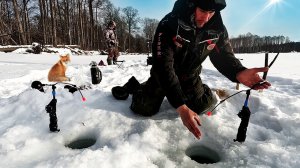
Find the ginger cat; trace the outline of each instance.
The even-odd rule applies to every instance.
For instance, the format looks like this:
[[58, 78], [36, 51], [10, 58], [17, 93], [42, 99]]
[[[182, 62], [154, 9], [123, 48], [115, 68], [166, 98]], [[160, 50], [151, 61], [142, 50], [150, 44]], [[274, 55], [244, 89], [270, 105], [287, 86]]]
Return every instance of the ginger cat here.
[[48, 74], [48, 81], [53, 82], [59, 82], [66, 81], [70, 81], [70, 78], [66, 77], [65, 73], [67, 68], [67, 65], [70, 61], [70, 55], [68, 54], [64, 55], [60, 55], [60, 59], [50, 70]]

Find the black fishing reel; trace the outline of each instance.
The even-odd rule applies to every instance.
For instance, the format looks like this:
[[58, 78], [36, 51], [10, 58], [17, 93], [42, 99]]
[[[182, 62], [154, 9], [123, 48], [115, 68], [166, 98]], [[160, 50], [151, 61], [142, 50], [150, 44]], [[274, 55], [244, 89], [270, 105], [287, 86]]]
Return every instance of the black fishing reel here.
[[31, 85], [32, 88], [35, 89], [39, 90], [40, 92], [44, 92], [43, 86], [45, 86], [45, 84], [43, 84], [39, 81], [33, 81]]

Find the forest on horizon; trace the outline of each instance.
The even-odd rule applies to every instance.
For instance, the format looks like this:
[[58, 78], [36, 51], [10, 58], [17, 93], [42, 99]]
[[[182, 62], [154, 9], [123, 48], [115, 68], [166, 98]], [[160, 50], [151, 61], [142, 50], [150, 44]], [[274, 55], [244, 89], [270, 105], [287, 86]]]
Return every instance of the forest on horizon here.
[[[84, 50], [106, 50], [105, 42], [103, 32], [107, 24], [110, 20], [114, 20], [117, 25], [116, 31], [119, 42], [119, 50], [128, 52], [145, 53], [149, 51], [147, 44], [152, 40], [157, 24], [158, 26], [159, 20], [151, 18], [140, 18], [138, 10], [130, 6], [123, 8], [115, 7], [110, 0], [0, 0], [0, 45], [28, 45], [37, 42], [43, 45], [53, 45], [54, 47], [58, 45], [77, 45]], [[271, 52], [300, 52], [300, 42], [294, 42], [289, 40], [289, 38], [282, 35], [276, 36], [266, 36], [262, 37], [249, 33], [229, 38], [236, 53]]]

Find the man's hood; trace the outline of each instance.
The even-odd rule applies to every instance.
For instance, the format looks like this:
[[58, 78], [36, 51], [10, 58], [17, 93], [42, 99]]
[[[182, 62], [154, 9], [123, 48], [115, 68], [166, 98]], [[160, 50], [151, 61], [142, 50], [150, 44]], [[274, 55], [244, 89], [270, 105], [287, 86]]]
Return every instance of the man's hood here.
[[[199, 1], [212, 1], [219, 2], [219, 0], [177, 0], [174, 5], [173, 9], [171, 13], [174, 15], [183, 22], [188, 25], [192, 27], [195, 27], [195, 23], [194, 22], [196, 6], [197, 3], [194, 2]], [[205, 27], [209, 27], [213, 25], [213, 27], [219, 27], [217, 28], [223, 27], [223, 23], [219, 9], [220, 10], [221, 10], [226, 7], [226, 2], [223, 7], [221, 4], [217, 4], [221, 6], [218, 6], [219, 10], [216, 10], [215, 14], [208, 23], [206, 23]], [[226, 1], [224, 0], [223, 0], [224, 2]]]
[[219, 12], [226, 7], [226, 1], [224, 0], [191, 0], [195, 5], [196, 6], [204, 10], [209, 11], [214, 11]]
[[196, 8], [194, 3], [190, 0], [177, 0], [174, 5], [173, 9], [171, 13], [175, 15], [181, 20], [187, 24], [192, 25], [193, 25], [193, 18], [192, 18], [194, 14]]

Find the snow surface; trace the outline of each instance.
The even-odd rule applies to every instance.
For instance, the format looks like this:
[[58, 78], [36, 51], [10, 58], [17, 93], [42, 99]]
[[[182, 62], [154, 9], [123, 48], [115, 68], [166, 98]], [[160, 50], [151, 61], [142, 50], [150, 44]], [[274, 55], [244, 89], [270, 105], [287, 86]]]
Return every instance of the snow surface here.
[[[32, 81], [38, 80], [44, 83], [48, 83], [47, 78], [48, 71], [58, 59], [58, 54], [24, 54], [19, 50], [13, 53], [0, 53], [0, 168], [64, 167], [89, 168], [95, 167], [100, 168], [170, 168], [177, 167], [181, 168], [204, 167], [217, 168], [250, 167], [295, 168], [300, 166], [300, 106], [300, 80], [299, 53], [280, 54], [278, 59], [268, 73], [268, 79], [272, 84], [271, 88], [262, 92], [252, 91], [249, 104], [252, 113], [248, 129], [246, 141], [242, 144], [233, 141], [236, 136], [240, 120], [236, 114], [241, 110], [245, 97], [245, 93], [234, 96], [218, 107], [212, 116], [200, 115], [202, 136], [198, 141], [183, 125], [181, 119], [165, 98], [159, 113], [152, 117], [143, 117], [135, 115], [130, 111], [131, 95], [126, 101], [116, 101], [111, 94], [111, 87], [118, 85], [123, 85], [133, 75], [141, 82], [148, 80], [150, 67], [146, 65], [147, 55], [122, 55], [119, 60], [126, 60], [120, 68], [116, 65], [100, 67], [104, 78], [99, 85], [92, 85], [92, 89], [81, 91], [88, 101], [82, 102], [79, 91], [72, 94], [63, 88], [62, 84], [57, 84], [57, 112], [59, 133], [53, 133], [49, 132], [49, 116], [44, 109], [52, 98], [50, 87], [45, 87], [46, 94], [30, 88]], [[106, 56], [79, 56], [73, 55], [67, 71], [67, 76], [71, 77], [73, 84], [81, 85], [91, 83], [89, 62], [94, 61], [106, 60]], [[212, 88], [222, 88], [231, 94], [235, 93], [235, 85], [215, 70], [207, 58], [201, 76], [204, 82]], [[203, 146], [216, 152], [220, 158], [219, 162], [212, 164], [200, 164], [194, 161], [186, 154], [188, 149], [194, 149], [200, 151]], [[249, 67], [260, 67], [264, 65], [264, 54], [236, 54], [243, 64]], [[72, 149], [65, 147], [68, 143], [83, 138], [91, 138], [97, 140], [93, 146], [83, 149]], [[271, 52], [270, 57], [275, 56]], [[240, 89], [246, 89], [242, 85]]]

